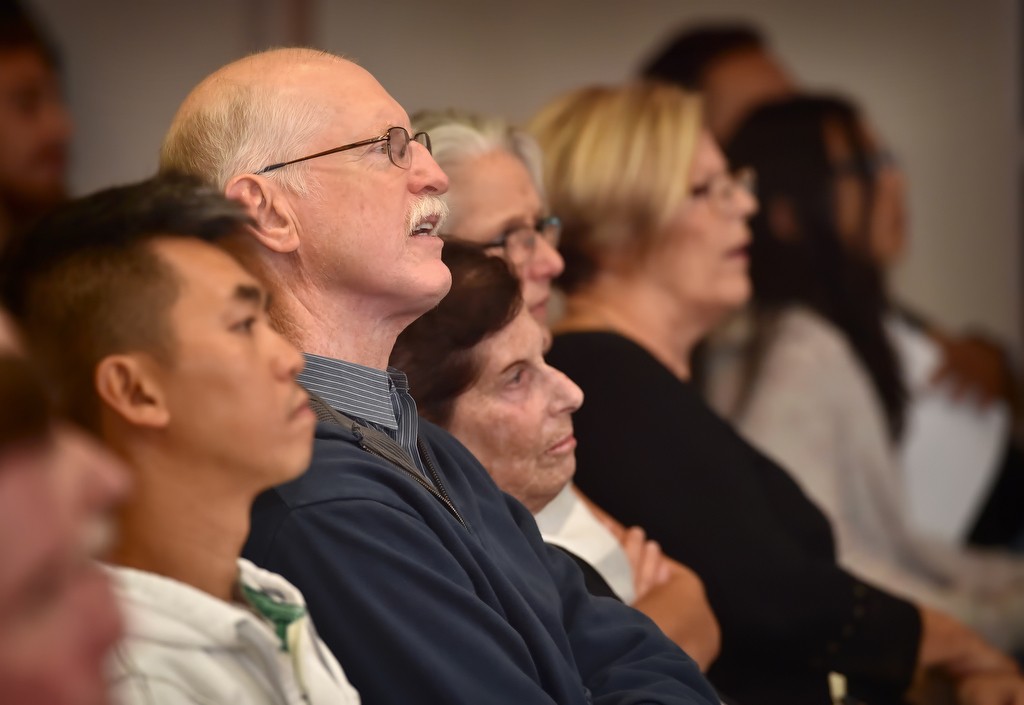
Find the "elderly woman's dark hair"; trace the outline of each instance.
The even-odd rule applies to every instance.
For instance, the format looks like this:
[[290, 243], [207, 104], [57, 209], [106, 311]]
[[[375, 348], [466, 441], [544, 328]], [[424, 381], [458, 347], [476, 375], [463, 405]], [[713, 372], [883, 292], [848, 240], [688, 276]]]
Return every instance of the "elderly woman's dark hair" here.
[[[889, 306], [882, 269], [871, 257], [869, 228], [878, 163], [867, 142], [860, 113], [852, 103], [839, 97], [800, 96], [761, 106], [746, 119], [725, 149], [731, 164], [754, 167], [758, 175], [758, 187], [762, 208], [751, 221], [752, 237], [750, 272], [753, 285], [754, 336], [744, 386], [748, 392], [757, 376], [764, 352], [770, 343], [775, 318], [782, 309], [793, 304], [804, 304], [839, 328], [866, 369], [884, 406], [891, 438], [897, 439], [903, 430], [906, 394], [897, 357], [884, 329], [884, 318]], [[854, 175], [864, 186], [864, 209], [852, 242], [845, 242], [837, 227], [836, 177], [840, 172]], [[841, 133], [853, 156], [849, 163], [838, 165], [831, 161], [826, 144], [826, 127]], [[794, 229], [790, 232], [778, 233], [781, 221]], [[779, 208], [786, 210], [787, 218], [779, 219]]]
[[452, 274], [452, 288], [439, 305], [414, 322], [399, 336], [390, 359], [390, 364], [406, 372], [420, 415], [444, 427], [450, 421], [456, 399], [476, 382], [481, 371], [481, 361], [473, 350], [482, 341], [506, 327], [520, 311], [522, 304], [519, 282], [503, 259], [485, 255], [477, 249], [454, 242], [445, 242], [442, 257]]

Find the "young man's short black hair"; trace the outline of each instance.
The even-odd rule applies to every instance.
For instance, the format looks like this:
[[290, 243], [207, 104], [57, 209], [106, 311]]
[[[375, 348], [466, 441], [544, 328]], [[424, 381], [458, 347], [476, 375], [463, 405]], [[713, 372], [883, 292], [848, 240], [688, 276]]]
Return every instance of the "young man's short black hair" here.
[[174, 343], [165, 315], [177, 297], [178, 283], [173, 271], [151, 248], [152, 240], [162, 237], [191, 237], [210, 242], [243, 232], [252, 222], [241, 205], [193, 178], [169, 173], [139, 183], [105, 190], [60, 206], [28, 233], [10, 242], [0, 261], [0, 301], [22, 328], [32, 356], [56, 391], [58, 410], [86, 428], [96, 430], [97, 399], [92, 380], [96, 364], [106, 356], [121, 351], [142, 350], [168, 360]]
[[643, 77], [675, 84], [689, 90], [700, 90], [704, 72], [716, 60], [730, 53], [741, 50], [765, 48], [766, 44], [764, 37], [753, 25], [740, 23], [702, 25], [687, 29], [676, 35], [656, 54], [646, 64], [640, 72]]

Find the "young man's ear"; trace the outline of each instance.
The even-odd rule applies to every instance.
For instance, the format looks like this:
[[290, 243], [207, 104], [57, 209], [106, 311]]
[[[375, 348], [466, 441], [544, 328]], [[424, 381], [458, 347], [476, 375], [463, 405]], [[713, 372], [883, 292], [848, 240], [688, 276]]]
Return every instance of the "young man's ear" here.
[[120, 354], [106, 357], [97, 366], [94, 378], [95, 388], [102, 403], [118, 416], [134, 426], [150, 428], [164, 428], [170, 421], [170, 413], [164, 391], [152, 369], [152, 363], [138, 355]]
[[291, 208], [290, 200], [278, 185], [263, 177], [251, 174], [242, 174], [231, 178], [224, 189], [227, 197], [242, 203], [257, 224], [251, 234], [264, 246], [272, 251], [284, 254], [296, 251], [299, 246], [299, 238], [295, 227], [296, 219]]

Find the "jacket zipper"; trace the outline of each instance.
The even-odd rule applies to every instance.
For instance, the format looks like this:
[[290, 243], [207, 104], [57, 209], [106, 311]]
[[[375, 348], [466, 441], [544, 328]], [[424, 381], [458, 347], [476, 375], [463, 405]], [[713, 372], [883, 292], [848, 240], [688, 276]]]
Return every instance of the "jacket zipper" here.
[[441, 490], [440, 492], [429, 484], [420, 474], [411, 470], [396, 462], [368, 444], [360, 437], [358, 443], [360, 448], [397, 466], [411, 477], [446, 507], [446, 508], [463, 527], [468, 529], [468, 527], [444, 489], [439, 477], [427, 457], [427, 465]]
[[421, 438], [417, 437], [417, 447], [424, 461], [436, 484], [438, 492], [446, 502], [450, 510], [463, 526], [468, 528], [466, 523], [459, 514], [446, 490], [442, 481], [434, 466], [425, 444]]
[[396, 459], [375, 448], [365, 440], [360, 424], [336, 411], [315, 393], [309, 391], [311, 405], [320, 420], [344, 427], [349, 427], [350, 432], [354, 435], [358, 446], [366, 452], [381, 458], [404, 471], [444, 505], [457, 521], [468, 530], [468, 526], [455, 507], [430, 459], [423, 441], [417, 436], [417, 448], [424, 460], [439, 490], [429, 484], [417, 470], [408, 467], [402, 458]]

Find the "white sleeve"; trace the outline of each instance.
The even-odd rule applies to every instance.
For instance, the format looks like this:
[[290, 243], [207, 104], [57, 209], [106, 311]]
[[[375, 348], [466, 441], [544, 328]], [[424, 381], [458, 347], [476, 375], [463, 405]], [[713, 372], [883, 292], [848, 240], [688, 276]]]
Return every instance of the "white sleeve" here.
[[741, 433], [790, 473], [832, 521], [841, 565], [894, 593], [946, 610], [977, 624], [984, 612], [1014, 612], [1006, 598], [1024, 591], [1024, 562], [1019, 558], [949, 546], [920, 535], [909, 526], [899, 457], [888, 437], [884, 412], [869, 378], [840, 333], [812, 314], [797, 314], [781, 319], [779, 333], [767, 352], [761, 372], [746, 403], [735, 420]]

